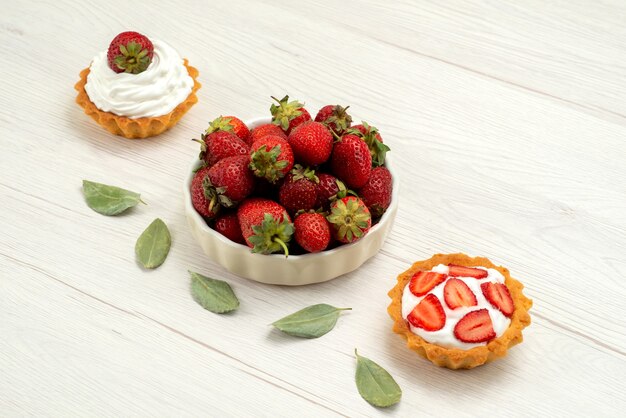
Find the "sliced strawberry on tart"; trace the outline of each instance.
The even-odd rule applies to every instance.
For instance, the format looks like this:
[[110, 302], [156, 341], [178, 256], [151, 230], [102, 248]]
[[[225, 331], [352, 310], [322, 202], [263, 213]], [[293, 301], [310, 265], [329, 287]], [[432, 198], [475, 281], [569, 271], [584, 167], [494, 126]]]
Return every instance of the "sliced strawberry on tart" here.
[[456, 278], [449, 278], [444, 287], [444, 298], [448, 307], [453, 310], [462, 306], [468, 307], [477, 305], [477, 300], [475, 295], [464, 281]]
[[436, 331], [441, 329], [445, 325], [446, 317], [444, 310], [438, 298], [434, 294], [429, 294], [417, 304], [407, 316], [407, 320], [412, 326], [423, 329], [427, 331]]
[[487, 282], [481, 284], [481, 289], [483, 294], [489, 303], [507, 317], [511, 317], [514, 311], [514, 304], [508, 289], [503, 283], [497, 283]]
[[444, 274], [437, 273], [430, 271], [423, 271], [419, 270], [411, 278], [409, 284], [409, 288], [410, 292], [416, 296], [422, 296], [426, 294], [445, 280], [448, 277]]
[[387, 310], [394, 321], [393, 330], [407, 340], [407, 346], [437, 365], [454, 369], [475, 367], [504, 356], [509, 348], [522, 341], [522, 329], [530, 324], [529, 310], [533, 302], [522, 294], [523, 285], [511, 277], [506, 268], [496, 266], [487, 259], [480, 257], [472, 258], [464, 254], [438, 254], [427, 260], [415, 263], [410, 269], [399, 275], [396, 286], [389, 292], [392, 302]]

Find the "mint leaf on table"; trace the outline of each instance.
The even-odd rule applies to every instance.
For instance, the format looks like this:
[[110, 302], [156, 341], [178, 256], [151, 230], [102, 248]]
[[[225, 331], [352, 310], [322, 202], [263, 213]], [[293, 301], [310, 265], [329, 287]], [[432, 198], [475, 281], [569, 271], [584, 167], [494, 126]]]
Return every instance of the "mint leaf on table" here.
[[83, 192], [87, 205], [93, 210], [101, 214], [109, 216], [117, 215], [132, 207], [136, 206], [139, 202], [144, 203], [141, 199], [138, 193], [117, 187], [91, 181], [83, 180]]
[[160, 266], [165, 260], [169, 252], [171, 244], [171, 235], [166, 225], [161, 219], [157, 218], [147, 227], [137, 240], [135, 247], [135, 251], [138, 261], [146, 268], [152, 269]]
[[271, 324], [282, 332], [293, 336], [305, 338], [317, 338], [327, 333], [333, 329], [342, 310], [351, 310], [351, 308], [339, 308], [326, 304], [318, 304], [310, 306], [285, 317]]
[[236, 310], [239, 306], [239, 301], [229, 284], [224, 281], [210, 278], [194, 272], [190, 271], [191, 277], [191, 292], [194, 300], [204, 308], [212, 312], [220, 314]]
[[400, 401], [402, 394], [401, 388], [389, 373], [383, 368], [368, 358], [360, 356], [355, 348], [355, 354], [357, 361], [357, 365], [355, 379], [357, 388], [361, 396], [369, 403], [378, 407], [387, 407], [397, 403]]

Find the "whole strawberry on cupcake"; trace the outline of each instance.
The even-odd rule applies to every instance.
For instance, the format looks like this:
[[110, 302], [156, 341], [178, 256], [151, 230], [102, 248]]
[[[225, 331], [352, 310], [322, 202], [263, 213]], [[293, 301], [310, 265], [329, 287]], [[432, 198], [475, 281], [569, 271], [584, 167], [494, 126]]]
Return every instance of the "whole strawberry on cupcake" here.
[[90, 66], [80, 72], [80, 79], [74, 88], [79, 92], [76, 101], [90, 117], [111, 133], [131, 139], [155, 136], [174, 126], [180, 119], [197, 101], [196, 92], [201, 86], [197, 81], [198, 71], [187, 63], [187, 59], [182, 59], [174, 49], [163, 41], [152, 39], [137, 32], [128, 31], [118, 34], [110, 43], [108, 49], [95, 56]]

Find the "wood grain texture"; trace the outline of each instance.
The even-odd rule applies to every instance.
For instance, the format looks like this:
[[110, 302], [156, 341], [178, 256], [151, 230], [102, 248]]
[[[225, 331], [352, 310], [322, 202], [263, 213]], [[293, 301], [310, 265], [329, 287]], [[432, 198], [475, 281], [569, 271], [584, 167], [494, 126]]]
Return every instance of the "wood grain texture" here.
[[[127, 2], [7, 2], [0, 17], [0, 56], [0, 98], [0, 416], [419, 416], [621, 416], [626, 406], [623, 384], [626, 374], [626, 165], [626, 143], [624, 3], [616, 1], [494, 2], [318, 1], [296, 3], [284, 1], [164, 2], [156, 10], [141, 0], [133, 3], [146, 13], [125, 13]], [[245, 119], [268, 113], [269, 96], [286, 94], [304, 100], [313, 111], [330, 102], [350, 104], [356, 120], [364, 119], [379, 127], [402, 175], [400, 208], [393, 231], [381, 252], [357, 271], [327, 283], [297, 288], [267, 286], [235, 277], [206, 258], [187, 230], [180, 189], [198, 146], [190, 141], [218, 114], [235, 114]], [[509, 268], [535, 302], [524, 342], [502, 360], [466, 373], [439, 369], [405, 349], [385, 311], [395, 276], [415, 261], [437, 252], [457, 252], [486, 256]], [[200, 70], [199, 102], [173, 130], [148, 141], [130, 141], [112, 136], [94, 124], [73, 101], [78, 72], [121, 30], [135, 29], [168, 42]], [[401, 403], [387, 411], [373, 408], [360, 398], [354, 384], [354, 348], [389, 370], [405, 392]], [[314, 302], [354, 308], [341, 316], [335, 329], [318, 340], [297, 340], [273, 330], [269, 323]], [[84, 204], [80, 189], [83, 178], [138, 191], [146, 203], [114, 218], [97, 215]], [[190, 298], [188, 269], [230, 282], [242, 303], [240, 309], [223, 317], [206, 312]], [[172, 232], [172, 248], [166, 262], [156, 271], [143, 271], [136, 263], [133, 249], [136, 238], [155, 217], [163, 218]]]

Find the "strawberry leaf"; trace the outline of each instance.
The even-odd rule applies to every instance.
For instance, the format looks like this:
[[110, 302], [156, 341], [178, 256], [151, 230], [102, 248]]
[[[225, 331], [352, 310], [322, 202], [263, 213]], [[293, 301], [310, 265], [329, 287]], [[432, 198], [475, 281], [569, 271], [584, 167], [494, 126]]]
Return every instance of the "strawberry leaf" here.
[[194, 272], [190, 271], [191, 277], [191, 292], [194, 300], [204, 308], [212, 312], [220, 314], [236, 310], [239, 306], [239, 301], [229, 284], [224, 281], [210, 278]]
[[171, 244], [171, 235], [166, 225], [161, 219], [157, 218], [147, 227], [137, 240], [135, 247], [135, 251], [138, 261], [146, 268], [152, 269], [160, 266], [165, 260], [169, 252]]
[[281, 331], [289, 335], [304, 338], [317, 338], [324, 335], [333, 329], [340, 315], [341, 311], [346, 310], [350, 310], [353, 308], [339, 308], [326, 304], [316, 304], [303, 309], [272, 323], [272, 325]]
[[369, 403], [378, 407], [388, 407], [399, 402], [402, 395], [402, 390], [392, 376], [382, 367], [373, 361], [365, 357], [359, 355], [355, 348], [355, 354], [357, 362], [357, 366], [355, 376], [356, 385], [360, 395]]
[[140, 194], [124, 189], [117, 187], [89, 181], [83, 179], [83, 192], [87, 205], [93, 210], [101, 214], [108, 216], [114, 216], [119, 214], [130, 208], [135, 206], [140, 202], [146, 204], [140, 199]]

